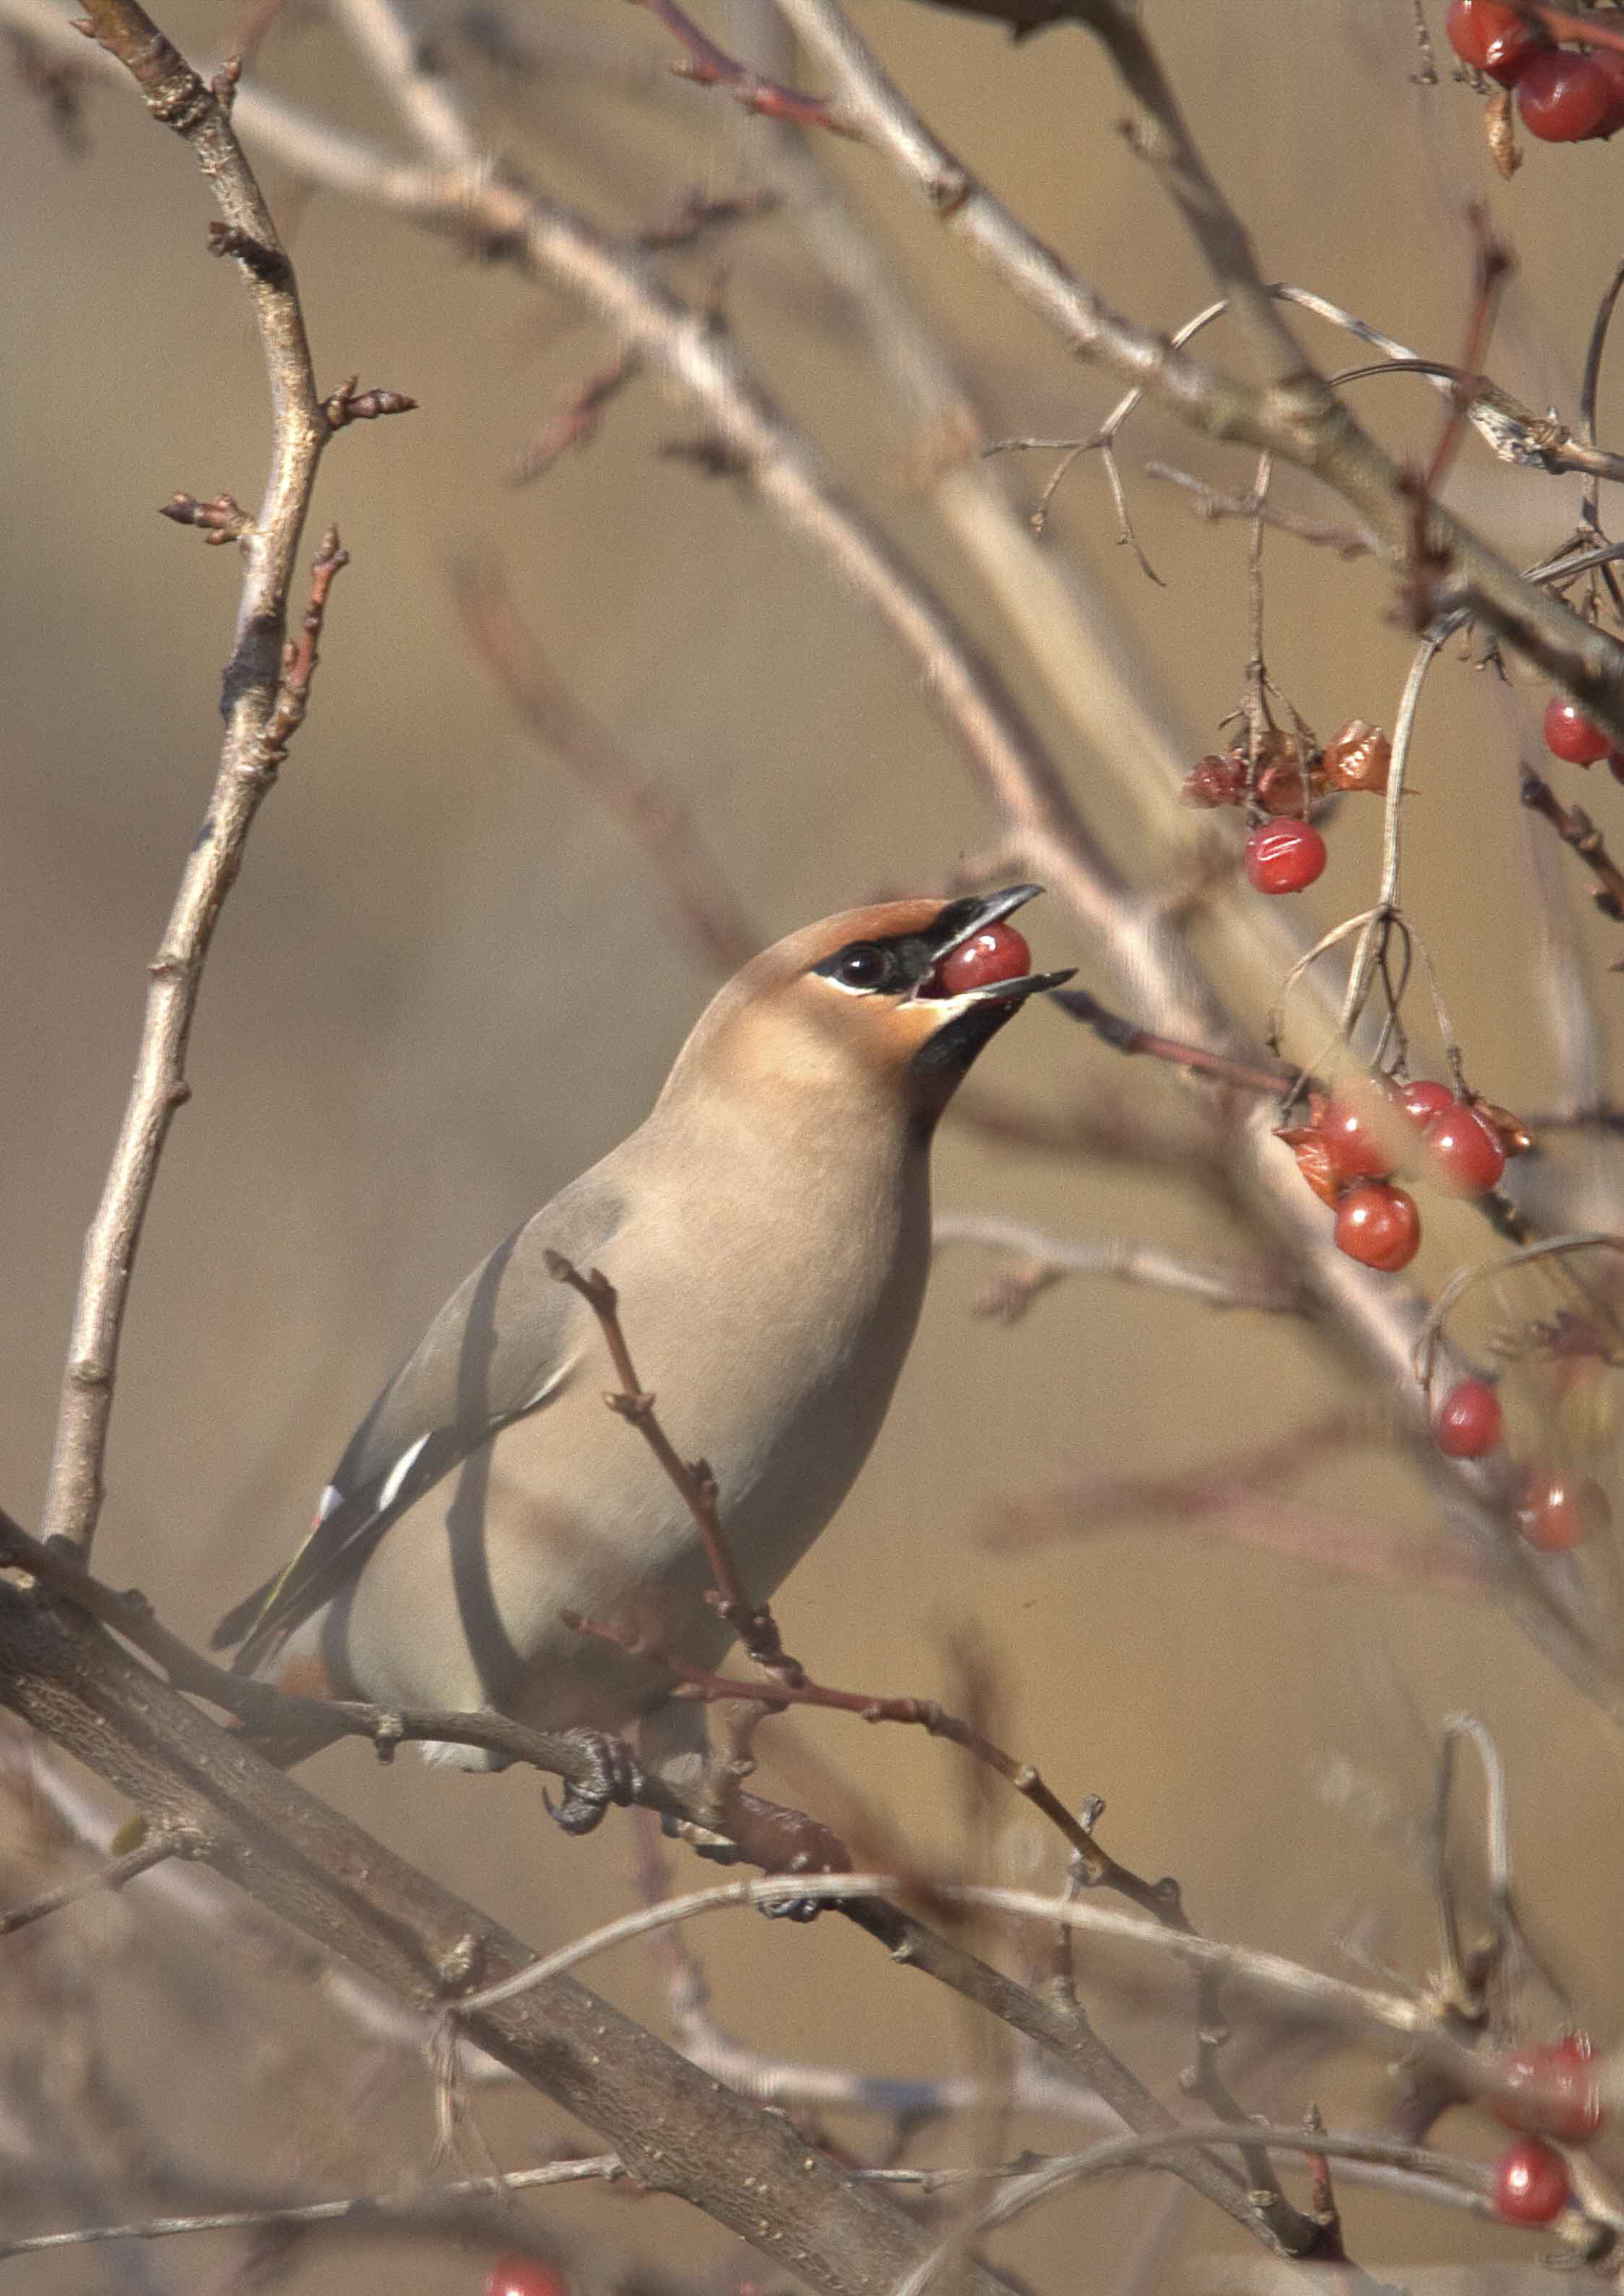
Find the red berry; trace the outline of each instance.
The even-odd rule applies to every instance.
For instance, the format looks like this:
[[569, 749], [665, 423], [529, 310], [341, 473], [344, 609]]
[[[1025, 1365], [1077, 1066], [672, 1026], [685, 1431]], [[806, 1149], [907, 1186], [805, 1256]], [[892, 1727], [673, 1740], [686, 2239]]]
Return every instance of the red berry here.
[[1323, 1111], [1318, 1127], [1327, 1141], [1333, 1169], [1341, 1181], [1389, 1178], [1395, 1167], [1395, 1160], [1386, 1143], [1387, 1127], [1382, 1124], [1378, 1111], [1334, 1097]]
[[1182, 787], [1184, 802], [1200, 809], [1212, 809], [1243, 802], [1249, 772], [1245, 758], [1233, 751], [1219, 755], [1207, 754], [1185, 777]]
[[1605, 1494], [1593, 1479], [1541, 1466], [1528, 1472], [1517, 1509], [1519, 1528], [1527, 1543], [1540, 1553], [1569, 1552], [1611, 1524], [1611, 1509]]
[[499, 2258], [491, 2267], [486, 2283], [485, 2296], [568, 2296], [568, 2284], [557, 2271], [536, 2257], [511, 2253]]
[[1451, 0], [1445, 24], [1446, 37], [1457, 56], [1507, 86], [1513, 85], [1532, 57], [1548, 44], [1542, 29], [1502, 0]]
[[1447, 1086], [1432, 1080], [1422, 1079], [1406, 1082], [1398, 1087], [1399, 1102], [1406, 1114], [1418, 1128], [1423, 1128], [1436, 1117], [1454, 1109], [1456, 1096]]
[[1030, 948], [1021, 933], [1002, 921], [985, 927], [953, 950], [935, 969], [931, 984], [933, 992], [949, 997], [995, 982], [1025, 977], [1031, 972]]
[[1448, 1457], [1480, 1458], [1493, 1451], [1502, 1439], [1503, 1411], [1494, 1389], [1483, 1382], [1469, 1378], [1456, 1384], [1444, 1398], [1433, 1417], [1433, 1437], [1438, 1448]]
[[1337, 1201], [1334, 1238], [1337, 1247], [1352, 1259], [1382, 1272], [1395, 1273], [1411, 1261], [1420, 1243], [1421, 1226], [1417, 1207], [1406, 1191], [1380, 1182], [1351, 1188]]
[[1505, 1168], [1505, 1152], [1497, 1134], [1464, 1102], [1456, 1101], [1451, 1109], [1435, 1118], [1423, 1132], [1426, 1172], [1434, 1184], [1453, 1193], [1470, 1196], [1483, 1193], [1497, 1185]]
[[1587, 2035], [1575, 2030], [1552, 2044], [1534, 2045], [1501, 2054], [1496, 2067], [1505, 2085], [1491, 2102], [1496, 2117], [1507, 2126], [1576, 2143], [1585, 2142], [1598, 2131], [1603, 2116], [1593, 2048]]
[[1527, 62], [1517, 78], [1517, 103], [1524, 127], [1538, 139], [1556, 142], [1586, 140], [1612, 132], [1618, 97], [1612, 74], [1590, 53], [1562, 48], [1547, 48]]
[[1505, 2222], [1521, 2225], [1546, 2225], [1561, 2213], [1570, 2196], [1571, 2186], [1566, 2165], [1560, 2153], [1534, 2137], [1525, 2137], [1505, 2147], [1495, 2168], [1495, 2205], [1497, 2215]]
[[1325, 870], [1327, 856], [1324, 839], [1308, 823], [1280, 819], [1252, 831], [1244, 850], [1244, 867], [1251, 884], [1259, 892], [1278, 895], [1299, 891], [1316, 881]]
[[1552, 696], [1546, 707], [1543, 722], [1544, 737], [1547, 749], [1562, 761], [1587, 767], [1609, 754], [1609, 739], [1571, 700], [1559, 694]]

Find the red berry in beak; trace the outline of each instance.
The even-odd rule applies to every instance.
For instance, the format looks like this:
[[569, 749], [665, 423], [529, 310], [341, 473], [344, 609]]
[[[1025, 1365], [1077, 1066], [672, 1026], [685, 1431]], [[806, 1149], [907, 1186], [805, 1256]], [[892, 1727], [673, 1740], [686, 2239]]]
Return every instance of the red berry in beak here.
[[935, 967], [926, 985], [926, 994], [950, 997], [1000, 981], [1025, 977], [1032, 969], [1029, 947], [1021, 934], [1006, 922], [999, 922], [983, 928], [956, 947]]

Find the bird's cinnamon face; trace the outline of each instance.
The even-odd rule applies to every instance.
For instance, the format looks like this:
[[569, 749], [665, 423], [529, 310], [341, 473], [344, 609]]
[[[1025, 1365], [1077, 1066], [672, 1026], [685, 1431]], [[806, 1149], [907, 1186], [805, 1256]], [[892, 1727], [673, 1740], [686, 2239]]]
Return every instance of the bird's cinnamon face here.
[[1070, 979], [1070, 971], [1035, 974], [1023, 938], [1004, 922], [1042, 889], [1021, 883], [988, 896], [895, 901], [843, 913], [788, 937], [752, 962], [715, 1000], [674, 1071], [668, 1091], [685, 1089], [689, 1078], [724, 1072], [751, 1105], [804, 1112], [807, 1094], [826, 1098], [831, 1125], [857, 1114], [871, 1124], [893, 1113], [911, 1120], [937, 1114], [980, 1050], [1031, 996]]
[[882, 1076], [906, 1078], [909, 1102], [939, 1109], [981, 1049], [1030, 996], [1069, 980], [1071, 972], [1034, 972], [1025, 939], [1005, 921], [1042, 889], [1023, 883], [986, 897], [971, 897], [947, 903], [900, 903], [828, 921], [824, 932], [859, 926], [807, 969], [807, 988], [824, 993], [818, 1010]]

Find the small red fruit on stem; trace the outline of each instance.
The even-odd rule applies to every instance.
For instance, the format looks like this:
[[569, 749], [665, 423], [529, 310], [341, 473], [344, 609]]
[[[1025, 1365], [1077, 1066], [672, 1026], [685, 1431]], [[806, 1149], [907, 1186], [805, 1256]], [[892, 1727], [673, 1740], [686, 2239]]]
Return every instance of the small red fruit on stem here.
[[1445, 21], [1445, 35], [1456, 55], [1505, 86], [1513, 86], [1533, 57], [1549, 44], [1542, 29], [1502, 0], [1451, 0]]
[[1497, 1134], [1464, 1102], [1458, 1101], [1428, 1125], [1423, 1135], [1426, 1175], [1436, 1185], [1452, 1193], [1466, 1196], [1484, 1193], [1497, 1185], [1505, 1169], [1505, 1153]]
[[1199, 809], [1211, 809], [1241, 804], [1244, 797], [1248, 775], [1246, 758], [1232, 751], [1221, 755], [1207, 754], [1185, 777], [1182, 786], [1183, 801]]
[[1587, 2033], [1573, 2030], [1554, 2043], [1531, 2045], [1503, 2054], [1496, 2063], [1504, 2086], [1493, 2099], [1494, 2113], [1505, 2126], [1580, 2144], [1598, 2133], [1603, 2116], [1593, 2046]]
[[1332, 1168], [1342, 1181], [1388, 1178], [1395, 1168], [1395, 1160], [1385, 1142], [1384, 1130], [1375, 1109], [1338, 1097], [1327, 1103], [1317, 1123], [1328, 1144]]
[[1495, 2208], [1502, 2221], [1520, 2225], [1550, 2224], [1561, 2212], [1570, 2197], [1571, 2186], [1566, 2164], [1560, 2154], [1536, 2138], [1527, 2136], [1505, 2147], [1495, 2166]]
[[1438, 1449], [1448, 1457], [1478, 1458], [1487, 1456], [1500, 1445], [1503, 1429], [1503, 1410], [1494, 1389], [1483, 1382], [1470, 1378], [1455, 1384], [1439, 1406], [1433, 1418], [1433, 1435]]
[[997, 981], [1022, 978], [1031, 972], [1030, 950], [1021, 933], [1002, 922], [985, 927], [953, 950], [935, 968], [929, 985], [931, 993], [951, 997]]
[[1399, 1103], [1406, 1114], [1418, 1128], [1423, 1128], [1435, 1118], [1452, 1110], [1456, 1104], [1456, 1096], [1448, 1086], [1432, 1080], [1423, 1079], [1407, 1081], [1398, 1087]]
[[1542, 1553], [1569, 1552], [1610, 1525], [1612, 1514], [1605, 1494], [1593, 1479], [1547, 1467], [1529, 1470], [1517, 1509], [1520, 1531], [1529, 1545]]
[[486, 2281], [485, 2296], [569, 2296], [568, 2284], [554, 2268], [537, 2258], [516, 2253], [502, 2256], [493, 2264]]
[[1612, 74], [1589, 52], [1548, 47], [1528, 61], [1517, 77], [1517, 104], [1521, 121], [1530, 135], [1543, 141], [1562, 142], [1587, 140], [1612, 134], [1620, 123], [1618, 89]]
[[1244, 867], [1249, 880], [1257, 891], [1280, 896], [1302, 890], [1320, 877], [1327, 862], [1326, 848], [1319, 832], [1305, 821], [1280, 820], [1253, 830], [1244, 849]]
[[1407, 1265], [1418, 1249], [1421, 1234], [1420, 1215], [1413, 1200], [1405, 1190], [1378, 1182], [1352, 1188], [1338, 1199], [1334, 1238], [1337, 1247], [1352, 1259], [1380, 1272], [1395, 1273]]
[[1609, 737], [1571, 700], [1557, 693], [1549, 700], [1544, 711], [1543, 730], [1546, 745], [1552, 754], [1566, 762], [1587, 767], [1609, 754]]

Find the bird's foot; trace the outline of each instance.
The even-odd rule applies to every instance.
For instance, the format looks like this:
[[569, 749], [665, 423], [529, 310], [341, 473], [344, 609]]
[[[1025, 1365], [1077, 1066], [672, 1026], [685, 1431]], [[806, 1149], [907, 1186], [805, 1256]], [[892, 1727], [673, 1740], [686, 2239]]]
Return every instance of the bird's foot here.
[[582, 1727], [566, 1734], [581, 1751], [590, 1768], [583, 1780], [566, 1780], [562, 1800], [555, 1806], [544, 1789], [542, 1797], [548, 1813], [568, 1835], [585, 1835], [598, 1826], [608, 1806], [627, 1806], [644, 1791], [646, 1782], [643, 1770], [625, 1740]]
[[[767, 1919], [786, 1920], [805, 1924], [816, 1919], [823, 1908], [824, 1900], [814, 1897], [788, 1898], [763, 1904], [759, 1909]], [[771, 1878], [775, 1880], [794, 1874], [824, 1873], [832, 1870], [814, 1853], [803, 1852], [775, 1870]]]

